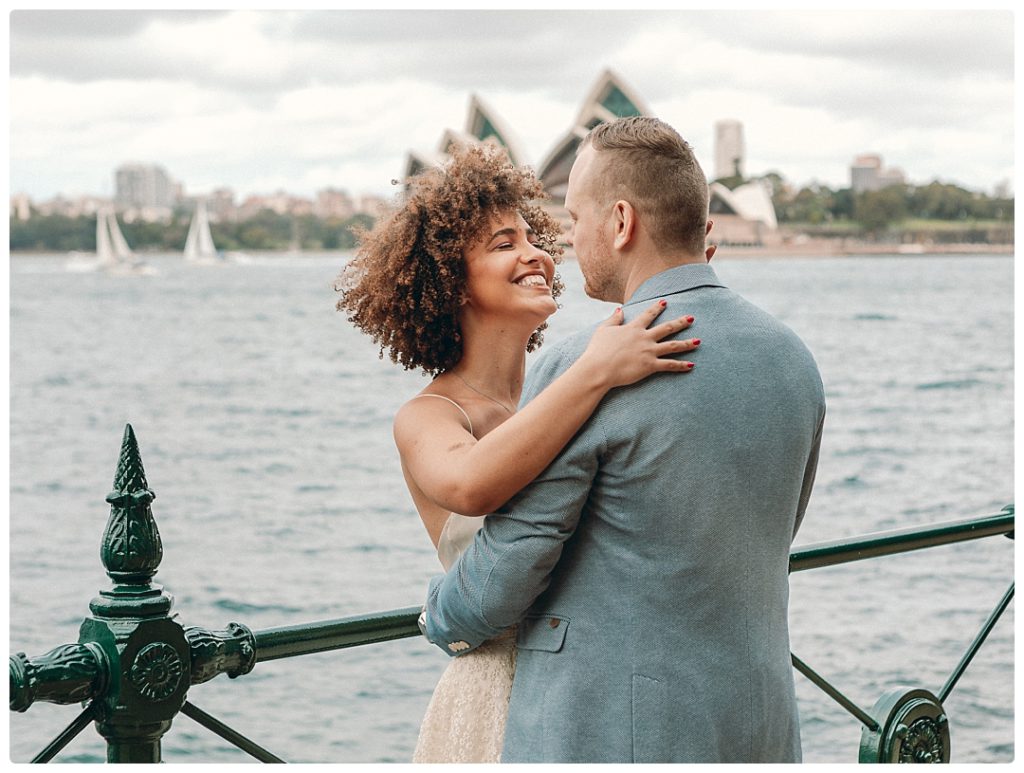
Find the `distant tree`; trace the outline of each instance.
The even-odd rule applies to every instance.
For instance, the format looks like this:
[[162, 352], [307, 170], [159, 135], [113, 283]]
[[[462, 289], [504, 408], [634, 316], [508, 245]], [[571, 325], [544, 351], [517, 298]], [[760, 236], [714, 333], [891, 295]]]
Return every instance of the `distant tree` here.
[[960, 220], [968, 218], [976, 208], [975, 197], [971, 192], [953, 185], [940, 183], [936, 181], [924, 186], [919, 186], [910, 190], [908, 198], [908, 207], [913, 216], [925, 219]]
[[768, 184], [772, 200], [775, 201], [777, 197], [783, 196], [788, 189], [788, 186], [783, 176], [778, 171], [771, 171], [759, 178]]
[[73, 218], [60, 215], [44, 215], [34, 214], [29, 220], [24, 221], [11, 217], [9, 225], [10, 229], [9, 244], [11, 250], [67, 252], [73, 250], [88, 251], [96, 251], [96, 216], [81, 216]]
[[864, 230], [874, 237], [894, 223], [904, 219], [908, 213], [907, 198], [904, 186], [894, 185], [875, 191], [867, 191], [854, 195], [854, 218]]
[[838, 221], [852, 220], [854, 215], [854, 204], [855, 198], [852, 188], [842, 188], [833, 192], [832, 197], [832, 205], [831, 210], [834, 219]]

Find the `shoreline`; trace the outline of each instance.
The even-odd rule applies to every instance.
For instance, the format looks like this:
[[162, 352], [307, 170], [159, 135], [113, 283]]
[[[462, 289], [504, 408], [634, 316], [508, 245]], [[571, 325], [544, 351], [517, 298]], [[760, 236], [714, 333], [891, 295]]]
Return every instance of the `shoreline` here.
[[831, 240], [795, 245], [719, 245], [713, 260], [736, 258], [742, 259], [803, 258], [858, 257], [888, 256], [893, 257], [942, 257], [1013, 256], [1016, 248], [1011, 244], [993, 244], [903, 245], [879, 244], [859, 242], [851, 243], [836, 243]]
[[[841, 240], [810, 240], [799, 244], [761, 245], [739, 245], [719, 244], [714, 260], [734, 259], [813, 258], [874, 256], [909, 257], [937, 257], [1012, 256], [1016, 253], [1014, 244], [972, 244], [962, 243], [921, 245], [915, 244], [898, 245]], [[352, 253], [353, 249], [319, 250], [284, 250], [254, 250], [247, 253], [255, 257], [282, 259]], [[57, 253], [50, 251], [21, 251], [8, 252], [11, 258], [35, 257], [66, 261], [72, 253]], [[142, 258], [149, 256], [171, 256], [175, 253], [160, 251], [137, 251], [137, 255]], [[563, 259], [576, 261], [572, 249], [564, 246]]]

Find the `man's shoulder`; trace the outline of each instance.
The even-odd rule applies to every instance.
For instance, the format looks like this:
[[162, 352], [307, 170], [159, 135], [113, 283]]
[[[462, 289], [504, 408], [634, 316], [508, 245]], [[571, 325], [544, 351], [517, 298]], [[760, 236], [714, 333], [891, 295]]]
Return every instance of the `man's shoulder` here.
[[587, 346], [596, 328], [600, 323], [592, 324], [553, 343], [545, 343], [535, 360], [534, 368], [554, 369], [562, 369], [566, 368], [579, 358]]
[[552, 344], [546, 342], [528, 370], [521, 403], [530, 399], [568, 369], [583, 353], [598, 323], [595, 323]]

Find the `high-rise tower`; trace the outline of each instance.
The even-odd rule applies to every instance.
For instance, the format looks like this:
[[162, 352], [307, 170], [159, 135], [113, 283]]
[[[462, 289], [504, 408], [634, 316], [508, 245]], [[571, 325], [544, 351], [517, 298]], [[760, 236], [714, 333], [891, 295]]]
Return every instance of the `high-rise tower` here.
[[738, 120], [719, 120], [715, 124], [714, 147], [714, 180], [736, 176], [743, 178], [745, 154], [742, 125]]

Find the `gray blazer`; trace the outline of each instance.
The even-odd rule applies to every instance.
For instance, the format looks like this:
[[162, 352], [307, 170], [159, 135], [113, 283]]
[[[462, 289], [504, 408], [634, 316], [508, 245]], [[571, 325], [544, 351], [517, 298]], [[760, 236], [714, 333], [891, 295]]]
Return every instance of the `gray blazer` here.
[[[679, 337], [701, 337], [700, 350], [686, 356], [697, 364], [689, 375], [661, 374], [611, 392], [558, 458], [532, 483], [487, 520], [471, 546], [446, 575], [432, 579], [422, 625], [428, 638], [451, 655], [463, 654], [517, 622], [517, 663], [502, 760], [506, 762], [799, 762], [801, 750], [788, 635], [788, 552], [812, 491], [825, 410], [824, 391], [812, 354], [789, 328], [723, 286], [708, 264], [674, 267], [644, 282], [624, 308], [628, 320], [659, 298], [669, 301], [663, 319], [693, 313], [696, 324]], [[522, 400], [533, 397], [580, 356], [592, 333], [589, 329], [548, 350], [531, 370]]]

